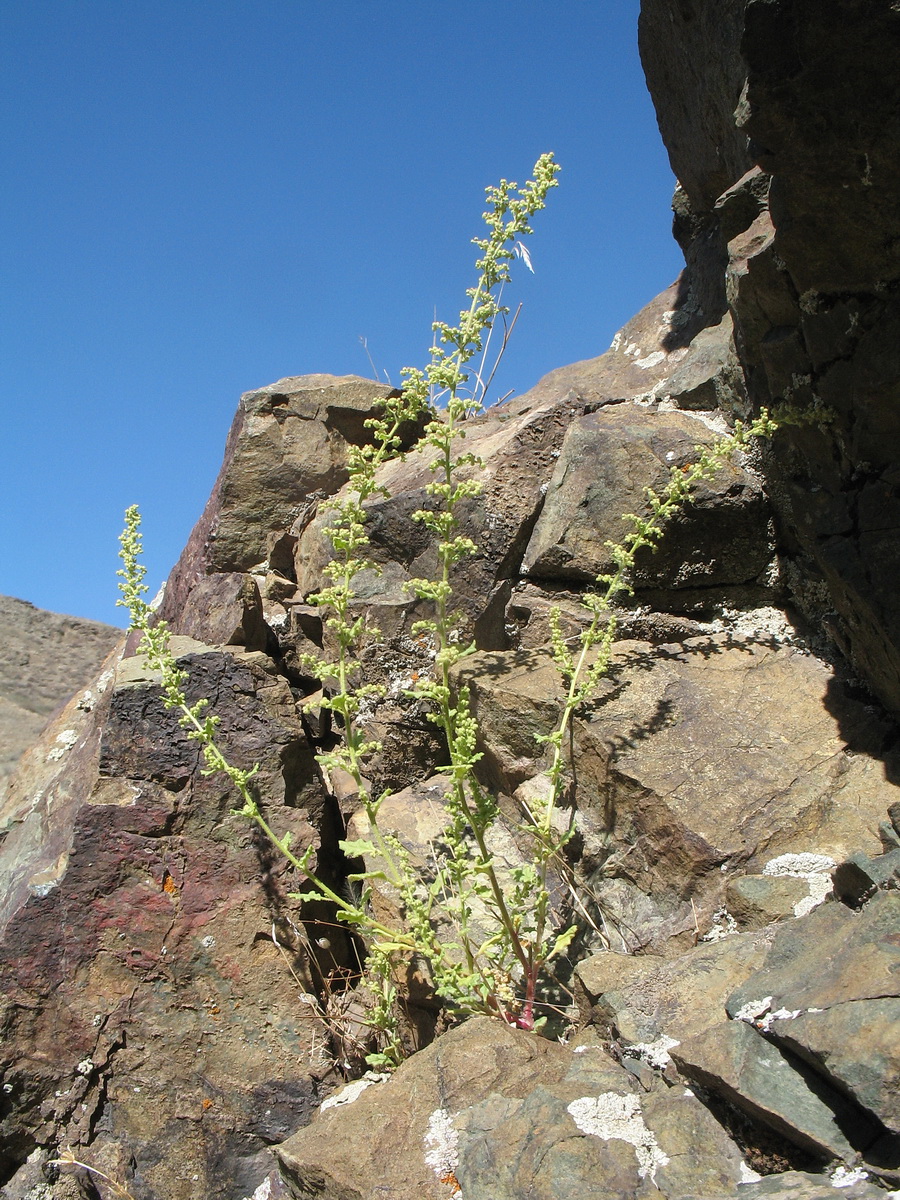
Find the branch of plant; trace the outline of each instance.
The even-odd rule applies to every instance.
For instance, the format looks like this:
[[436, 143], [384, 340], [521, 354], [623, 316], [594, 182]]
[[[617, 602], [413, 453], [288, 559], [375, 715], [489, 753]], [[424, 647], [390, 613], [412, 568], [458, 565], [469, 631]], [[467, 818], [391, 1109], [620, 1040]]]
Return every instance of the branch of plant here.
[[[623, 519], [630, 521], [633, 528], [620, 543], [607, 543], [615, 567], [612, 573], [599, 576], [597, 582], [605, 589], [584, 598], [592, 614], [591, 622], [581, 635], [581, 648], [576, 662], [561, 637], [558, 608], [552, 614], [554, 660], [568, 687], [557, 729], [545, 740], [554, 747], [549, 771], [551, 794], [540, 821], [538, 843], [552, 849], [553, 817], [559, 806], [565, 784], [564, 746], [570, 723], [576, 711], [592, 694], [600, 680], [608, 671], [617, 623], [613, 605], [617, 595], [633, 591], [627, 579], [634, 568], [638, 552], [645, 546], [655, 552], [670, 517], [687, 504], [696, 485], [713, 477], [720, 467], [751, 440], [772, 437], [779, 427], [765, 408], [749, 426], [738, 420], [731, 434], [717, 439], [711, 446], [697, 445], [698, 458], [692, 465], [671, 468], [669, 481], [660, 495], [650, 488], [646, 492], [651, 514], [648, 519], [628, 513]], [[542, 945], [547, 912], [543, 903], [538, 910], [536, 946]], [[541, 854], [541, 896], [545, 895], [550, 856]]]

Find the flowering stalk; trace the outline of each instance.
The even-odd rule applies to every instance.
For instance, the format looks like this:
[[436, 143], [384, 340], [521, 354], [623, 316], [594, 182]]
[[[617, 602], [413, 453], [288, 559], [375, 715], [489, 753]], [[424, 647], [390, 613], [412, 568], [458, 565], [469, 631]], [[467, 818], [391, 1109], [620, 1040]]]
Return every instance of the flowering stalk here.
[[577, 657], [571, 652], [561, 632], [559, 608], [551, 610], [551, 642], [554, 661], [567, 687], [557, 730], [541, 740], [552, 747], [549, 797], [529, 813], [529, 828], [535, 840], [535, 860], [540, 865], [535, 889], [536, 907], [535, 933], [526, 976], [530, 1003], [538, 975], [544, 964], [540, 956], [550, 909], [548, 874], [550, 865], [572, 834], [554, 834], [554, 815], [559, 809], [568, 782], [564, 749], [574, 712], [594, 694], [600, 681], [608, 672], [617, 626], [615, 603], [618, 596], [634, 592], [629, 582], [638, 552], [646, 546], [655, 552], [669, 520], [688, 503], [695, 487], [702, 481], [712, 479], [725, 462], [754, 439], [773, 436], [779, 426], [765, 408], [750, 425], [736, 420], [732, 433], [717, 439], [711, 446], [697, 445], [698, 460], [684, 467], [672, 467], [667, 484], [659, 494], [651, 488], [645, 489], [651, 514], [647, 518], [628, 513], [622, 517], [633, 525], [620, 543], [607, 542], [614, 569], [596, 578], [601, 590], [584, 594], [582, 601], [592, 618], [580, 635]]

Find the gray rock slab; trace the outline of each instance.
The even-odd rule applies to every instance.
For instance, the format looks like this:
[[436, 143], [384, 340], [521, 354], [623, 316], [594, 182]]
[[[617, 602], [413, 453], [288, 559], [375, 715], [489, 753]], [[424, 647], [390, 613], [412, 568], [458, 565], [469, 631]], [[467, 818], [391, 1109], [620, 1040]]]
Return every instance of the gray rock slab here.
[[[743, 1184], [735, 1191], [723, 1194], [715, 1200], [733, 1200], [738, 1197], [742, 1200], [837, 1200], [885, 1200], [886, 1194], [864, 1171], [845, 1171], [841, 1174], [816, 1174], [805, 1172], [791, 1171], [773, 1174], [756, 1181]], [[693, 1196], [687, 1196], [683, 1200], [694, 1200]]]
[[900, 1134], [900, 997], [888, 997], [839, 1003], [819, 1012], [805, 1011], [795, 1017], [773, 1018], [768, 1025], [769, 1035], [780, 1044], [794, 1051], [836, 1086], [844, 1091], [894, 1133]]
[[[871, 856], [856, 852], [838, 866], [833, 875], [834, 890], [837, 897], [846, 903], [857, 906], [869, 899], [876, 890], [900, 889], [900, 849], [894, 848], [881, 855]], [[882, 842], [889, 840], [882, 834]]]
[[731, 1017], [768, 997], [768, 1011], [823, 1009], [847, 1002], [900, 996], [900, 893], [879, 893], [858, 913], [836, 902], [823, 905], [801, 920], [780, 926], [767, 955], [764, 966], [733, 992], [726, 1005]]
[[745, 875], [729, 880], [725, 895], [727, 910], [742, 928], [759, 928], [794, 916], [796, 908], [807, 900], [810, 888], [808, 880], [794, 876]]
[[838, 904], [826, 904], [807, 917], [779, 928], [763, 966], [728, 998], [727, 1012], [755, 1021], [773, 1039], [799, 1055], [823, 1077], [892, 1130], [900, 1134], [900, 894], [880, 892], [858, 913]]
[[681, 1074], [725, 1098], [803, 1148], [829, 1159], [836, 1157], [849, 1162], [875, 1142], [880, 1133], [880, 1127], [797, 1059], [780, 1049], [743, 1021], [723, 1022], [670, 1051]]

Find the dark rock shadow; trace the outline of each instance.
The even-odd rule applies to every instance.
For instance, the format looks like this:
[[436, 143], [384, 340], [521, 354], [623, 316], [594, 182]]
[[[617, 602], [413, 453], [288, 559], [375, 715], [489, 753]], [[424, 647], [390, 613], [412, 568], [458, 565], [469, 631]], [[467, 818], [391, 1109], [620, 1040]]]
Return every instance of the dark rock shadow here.
[[886, 782], [896, 785], [900, 784], [900, 726], [892, 716], [868, 690], [842, 663], [832, 663], [834, 671], [823, 698], [824, 707], [837, 723], [848, 752], [852, 754], [864, 754], [880, 761], [883, 765]]

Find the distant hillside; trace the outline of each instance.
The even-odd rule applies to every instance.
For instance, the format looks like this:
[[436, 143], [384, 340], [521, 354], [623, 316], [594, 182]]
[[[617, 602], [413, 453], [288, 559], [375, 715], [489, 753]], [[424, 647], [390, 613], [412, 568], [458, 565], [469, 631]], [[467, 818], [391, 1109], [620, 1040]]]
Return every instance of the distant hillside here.
[[116, 627], [39, 609], [29, 602], [0, 595], [0, 794], [5, 790], [6, 782], [20, 756], [37, 738], [51, 714], [83, 684], [99, 666], [123, 632]]

